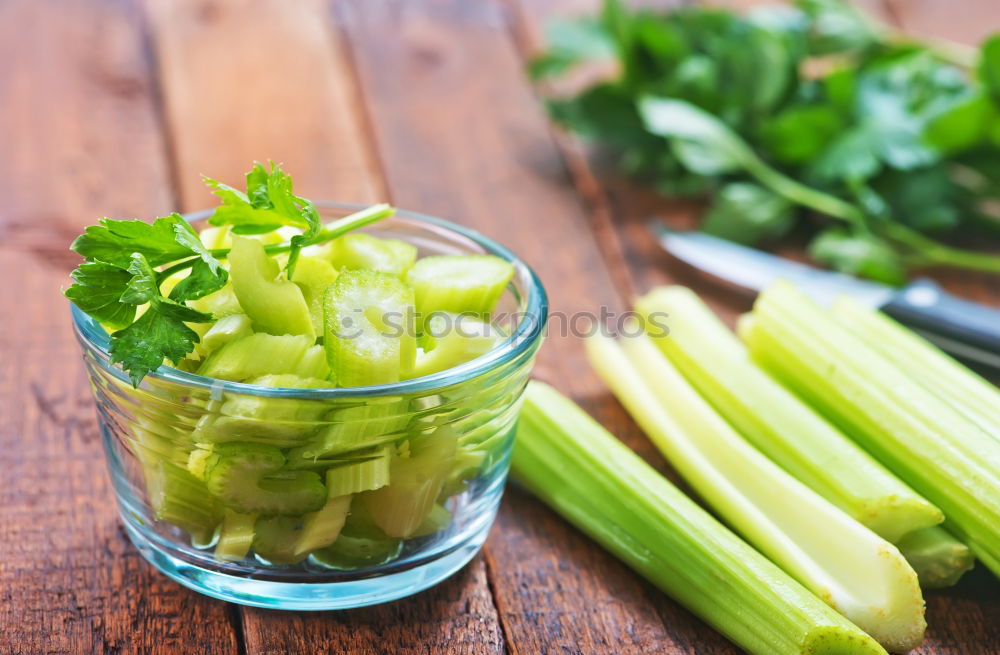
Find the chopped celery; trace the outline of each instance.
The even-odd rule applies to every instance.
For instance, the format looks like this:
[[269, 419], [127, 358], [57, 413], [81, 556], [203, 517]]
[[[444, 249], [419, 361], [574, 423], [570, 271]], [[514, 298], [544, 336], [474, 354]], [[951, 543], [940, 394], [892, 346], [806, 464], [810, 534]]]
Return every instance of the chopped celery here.
[[944, 399], [994, 437], [1000, 440], [1000, 391], [996, 386], [953, 359], [922, 337], [909, 330], [882, 313], [864, 306], [849, 297], [842, 297], [833, 304], [833, 312], [840, 323], [891, 361], [904, 372]]
[[215, 446], [212, 457], [213, 461], [206, 467], [206, 484], [208, 491], [229, 508], [242, 513], [255, 513], [271, 515], [298, 515], [319, 510], [325, 504], [327, 497], [326, 490], [319, 476], [312, 472], [283, 470], [285, 459], [280, 450], [271, 446], [247, 443], [226, 443]]
[[298, 563], [305, 559], [308, 554], [297, 552], [299, 541], [303, 528], [303, 518], [292, 516], [270, 516], [259, 518], [255, 524], [254, 529], [255, 533], [252, 547], [256, 556], [271, 565], [289, 565]]
[[188, 305], [201, 312], [209, 313], [216, 319], [232, 315], [245, 313], [240, 305], [233, 288], [231, 280], [220, 289], [195, 300], [188, 301]]
[[498, 257], [490, 255], [442, 255], [425, 257], [416, 262], [406, 275], [406, 280], [414, 289], [417, 315], [425, 322], [437, 311], [485, 316], [492, 311], [514, 274], [514, 268], [512, 264]]
[[222, 512], [217, 501], [210, 495], [204, 483], [189, 473], [186, 469], [171, 462], [163, 460], [153, 460], [144, 466], [147, 495], [156, 519], [167, 522], [186, 531], [197, 541], [206, 542], [222, 518]]
[[468, 316], [436, 312], [426, 324], [424, 336], [432, 339], [433, 349], [418, 351], [415, 365], [409, 376], [418, 377], [435, 373], [454, 367], [483, 355], [493, 349], [504, 336], [496, 325]]
[[899, 541], [897, 546], [917, 573], [921, 586], [926, 589], [944, 588], [956, 584], [962, 575], [973, 568], [975, 559], [970, 549], [940, 526], [914, 531]]
[[300, 256], [297, 261], [294, 274], [294, 283], [299, 286], [309, 310], [315, 334], [323, 334], [323, 319], [324, 313], [323, 306], [325, 289], [337, 278], [337, 270], [323, 258], [316, 257]]
[[628, 564], [748, 652], [758, 655], [873, 655], [886, 653], [873, 639], [846, 620], [718, 522], [575, 405], [546, 384], [529, 383], [513, 455], [513, 475], [548, 504]]
[[417, 537], [429, 535], [440, 531], [448, 527], [451, 521], [451, 512], [441, 504], [435, 504], [422, 522], [412, 534], [411, 537]]
[[[296, 365], [295, 372], [299, 377], [333, 381], [324, 347], [320, 345], [315, 345], [307, 348], [302, 357]], [[335, 385], [328, 383], [325, 386], [329, 388]]]
[[187, 468], [190, 473], [200, 480], [206, 479], [207, 468], [210, 462], [214, 447], [213, 443], [196, 443], [194, 447], [188, 455]]
[[261, 333], [251, 335], [232, 341], [213, 353], [202, 363], [197, 372], [202, 376], [239, 382], [269, 374], [288, 374], [297, 373], [307, 352], [312, 347], [312, 341], [308, 337], [301, 335], [283, 335], [279, 336]]
[[203, 355], [207, 355], [215, 350], [228, 343], [252, 334], [252, 326], [250, 318], [244, 314], [233, 314], [218, 319], [201, 337], [199, 344], [199, 350]]
[[350, 509], [352, 499], [352, 495], [337, 495], [331, 492], [325, 506], [316, 512], [308, 514], [302, 517], [302, 525], [295, 543], [293, 552], [295, 556], [306, 555], [314, 550], [326, 547], [335, 542], [340, 534]]
[[258, 240], [234, 236], [232, 248], [228, 256], [232, 285], [240, 305], [257, 326], [264, 331], [275, 335], [294, 334], [307, 336], [312, 340], [316, 336], [307, 304], [300, 288], [295, 283], [279, 277], [279, 267], [276, 261], [269, 257]]
[[412, 367], [415, 354], [415, 334], [407, 323], [413, 313], [413, 291], [398, 279], [387, 274], [368, 271], [344, 271], [327, 289], [325, 297], [325, 322], [324, 343], [330, 367], [340, 386], [351, 387], [385, 384], [399, 381]]
[[[203, 417], [192, 435], [198, 441], [216, 443], [239, 441], [261, 443], [281, 447], [301, 446], [309, 441], [309, 437], [319, 429], [321, 418], [329, 411], [329, 407], [321, 402], [294, 398], [271, 397], [243, 394], [228, 394], [216, 414], [208, 414]], [[324, 380], [301, 378], [294, 374], [264, 375], [248, 382], [260, 386], [279, 388], [314, 389], [329, 387], [329, 383]]]
[[414, 265], [418, 254], [415, 246], [402, 240], [377, 238], [366, 234], [347, 234], [331, 242], [329, 254], [330, 260], [336, 269], [358, 270], [363, 269], [381, 272], [401, 277]]
[[360, 494], [366, 508], [375, 524], [390, 537], [405, 538], [413, 535], [431, 511], [441, 491], [456, 448], [455, 437], [449, 433], [435, 434], [412, 440], [409, 457], [396, 456], [390, 464], [390, 485]]
[[645, 335], [624, 340], [621, 346], [608, 337], [598, 335], [587, 340], [587, 353], [592, 365], [662, 453], [705, 501], [755, 547], [889, 650], [905, 652], [921, 644], [925, 627], [923, 602], [916, 574], [893, 546], [784, 471], [739, 436], [684, 379]]
[[1000, 444], [956, 409], [902, 372], [881, 354], [838, 324], [832, 317], [786, 283], [774, 284], [758, 297], [752, 322], [741, 332], [754, 359], [828, 415], [881, 462], [944, 511], [950, 529], [995, 573], [1000, 576]]
[[317, 550], [312, 553], [313, 561], [322, 566], [333, 569], [344, 570], [374, 567], [391, 561], [400, 555], [403, 546], [402, 541], [397, 539], [385, 538], [380, 539], [369, 537], [341, 534], [331, 546], [326, 548]]
[[243, 514], [227, 509], [221, 527], [217, 544], [214, 553], [216, 559], [224, 561], [240, 561], [245, 558], [254, 540], [254, 525], [257, 519], [257, 514]]
[[326, 471], [326, 484], [328, 493], [331, 497], [348, 495], [365, 491], [373, 490], [386, 486], [390, 481], [390, 464], [392, 456], [392, 448], [388, 446], [382, 446], [374, 457], [365, 460], [331, 468]]
[[650, 330], [651, 337], [657, 346], [728, 422], [758, 449], [799, 480], [887, 540], [894, 543], [909, 532], [940, 523], [945, 518], [940, 510], [920, 496], [883, 467], [861, 448], [754, 364], [741, 343], [694, 293], [684, 287], [661, 287], [640, 298], [635, 305], [637, 310], [649, 325], [656, 316], [669, 315], [669, 332]]
[[326, 458], [390, 443], [405, 438], [410, 418], [406, 399], [398, 397], [373, 397], [365, 399], [364, 404], [332, 410], [326, 418], [327, 427], [320, 432], [318, 436], [303, 447], [294, 451], [295, 455], [308, 459]]

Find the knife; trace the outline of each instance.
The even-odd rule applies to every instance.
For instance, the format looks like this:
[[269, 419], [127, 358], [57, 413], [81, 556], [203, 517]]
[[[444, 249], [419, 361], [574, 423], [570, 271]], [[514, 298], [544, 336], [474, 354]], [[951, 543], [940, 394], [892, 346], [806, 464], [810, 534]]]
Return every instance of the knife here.
[[993, 373], [1000, 373], [1000, 311], [949, 294], [931, 280], [920, 279], [900, 289], [841, 273], [823, 270], [789, 260], [703, 233], [691, 231], [671, 231], [657, 222], [652, 227], [664, 249], [678, 259], [717, 278], [757, 293], [776, 280], [783, 279], [793, 283], [819, 304], [829, 306], [838, 295], [847, 294], [866, 305], [880, 310], [927, 338], [943, 350], [974, 366], [988, 368]]

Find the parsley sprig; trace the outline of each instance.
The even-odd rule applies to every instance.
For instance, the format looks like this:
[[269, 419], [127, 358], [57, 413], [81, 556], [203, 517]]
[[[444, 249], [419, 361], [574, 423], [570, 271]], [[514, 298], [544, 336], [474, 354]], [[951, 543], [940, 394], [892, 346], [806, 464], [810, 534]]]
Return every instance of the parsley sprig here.
[[[552, 92], [546, 107], [557, 122], [617, 155], [623, 170], [671, 195], [698, 195], [712, 199], [701, 226], [707, 232], [751, 245], [778, 238], [800, 225], [814, 235], [809, 251], [815, 259], [840, 271], [900, 284], [912, 270], [933, 265], [1000, 273], [1000, 256], [966, 248], [1000, 235], [1000, 33], [988, 38], [979, 49], [964, 50], [952, 44], [903, 37], [867, 18], [843, 0], [803, 0], [758, 7], [747, 13], [694, 5], [663, 11], [626, 9], [623, 0], [605, 0], [600, 15], [551, 25], [547, 49], [528, 70]], [[580, 89], [578, 64], [610, 74]]]
[[[109, 340], [110, 361], [125, 370], [136, 387], [146, 375], [167, 361], [177, 363], [193, 350], [200, 336], [186, 324], [212, 322], [215, 317], [188, 306], [185, 301], [198, 299], [222, 288], [228, 281], [228, 272], [221, 264], [229, 249], [206, 249], [193, 227], [177, 213], [152, 221], [102, 219], [98, 225], [90, 226], [70, 246], [87, 260], [70, 274], [74, 282], [64, 293], [77, 307], [108, 328], [114, 329]], [[247, 176], [246, 192], [205, 177], [205, 181], [222, 201], [208, 221], [212, 226], [228, 226], [234, 234], [263, 234], [288, 225], [302, 231], [285, 242], [264, 247], [269, 254], [288, 252], [288, 261], [284, 273], [291, 280], [302, 248], [330, 240], [391, 215], [395, 211], [386, 204], [374, 205], [324, 226], [313, 202], [294, 194], [291, 177], [273, 162], [268, 168], [257, 162]], [[166, 296], [161, 292], [165, 280], [184, 271], [189, 271]]]

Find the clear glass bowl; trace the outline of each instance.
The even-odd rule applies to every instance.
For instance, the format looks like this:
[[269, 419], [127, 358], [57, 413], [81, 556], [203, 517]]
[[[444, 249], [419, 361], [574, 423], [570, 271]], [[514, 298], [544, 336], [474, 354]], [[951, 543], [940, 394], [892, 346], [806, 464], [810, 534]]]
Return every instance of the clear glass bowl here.
[[[73, 306], [72, 314], [96, 401], [101, 432], [121, 518], [131, 539], [147, 559], [168, 576], [197, 591], [232, 602], [268, 608], [314, 610], [356, 607], [389, 601], [421, 591], [452, 575], [472, 558], [484, 542], [497, 511], [508, 469], [520, 398], [542, 338], [548, 308], [545, 293], [535, 274], [508, 250], [480, 234], [436, 218], [401, 211], [395, 216], [361, 230], [372, 235], [403, 239], [418, 246], [420, 254], [491, 253], [512, 262], [517, 272], [496, 309], [510, 336], [487, 355], [438, 374], [378, 387], [323, 389], [281, 389], [216, 380], [163, 366], [134, 389], [123, 371], [108, 364], [108, 336], [101, 326]], [[197, 476], [199, 462], [211, 458], [214, 444], [235, 441], [278, 447], [285, 458], [321, 475], [325, 468], [389, 445], [392, 453], [422, 454], [424, 465], [393, 490], [393, 477], [383, 490], [352, 496], [349, 521], [333, 546], [303, 557], [282, 544], [281, 534], [304, 528], [304, 518], [284, 517], [257, 526], [256, 548], [240, 561], [221, 561], [214, 554], [224, 507]], [[343, 204], [321, 204], [324, 220], [339, 218], [362, 207]], [[395, 509], [410, 507], [401, 520], [384, 508], [387, 498]], [[278, 525], [277, 537], [268, 543], [266, 527]], [[380, 526], [391, 524], [398, 535], [388, 535]], [[187, 217], [193, 222], [207, 217], [205, 212]], [[256, 418], [265, 404], [267, 421]]]

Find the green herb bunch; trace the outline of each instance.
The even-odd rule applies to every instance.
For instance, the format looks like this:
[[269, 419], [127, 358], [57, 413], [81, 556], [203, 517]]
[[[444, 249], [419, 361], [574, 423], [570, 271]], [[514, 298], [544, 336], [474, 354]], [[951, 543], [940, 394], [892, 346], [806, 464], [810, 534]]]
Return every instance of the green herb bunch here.
[[[216, 319], [210, 314], [195, 309], [185, 304], [223, 288], [229, 277], [220, 260], [224, 260], [229, 249], [206, 249], [194, 228], [180, 215], [175, 213], [152, 221], [102, 219], [99, 225], [89, 226], [70, 246], [87, 260], [71, 273], [74, 283], [64, 293], [76, 306], [110, 330], [109, 350], [111, 362], [121, 364], [135, 385], [166, 360], [177, 363], [193, 350], [200, 337], [186, 323], [207, 323]], [[258, 162], [246, 176], [246, 192], [208, 178], [204, 181], [222, 201], [207, 222], [213, 226], [228, 226], [233, 234], [264, 234], [286, 226], [300, 230], [286, 242], [264, 247], [269, 254], [289, 253], [284, 275], [291, 280], [301, 248], [329, 240], [391, 214], [391, 207], [376, 205], [324, 227], [313, 203], [294, 194], [291, 177], [273, 162], [269, 169]], [[181, 275], [188, 271], [165, 296], [161, 290], [167, 279]]]
[[612, 60], [618, 72], [572, 96], [548, 99], [550, 115], [565, 127], [616, 152], [625, 171], [672, 195], [710, 195], [713, 199], [702, 226], [708, 232], [750, 245], [785, 234], [804, 217], [820, 217], [820, 228], [810, 244], [812, 257], [838, 270], [899, 284], [911, 269], [939, 265], [1000, 273], [1000, 257], [956, 247], [957, 242], [1000, 232], [1000, 34], [989, 39], [970, 57], [956, 47], [901, 39], [839, 0], [798, 0], [794, 6], [764, 7], [743, 15], [720, 9], [687, 7], [664, 13], [626, 11], [618, 0], [607, 0], [600, 16], [551, 25], [548, 50], [531, 63], [530, 72], [538, 80], [558, 79], [585, 61]]

